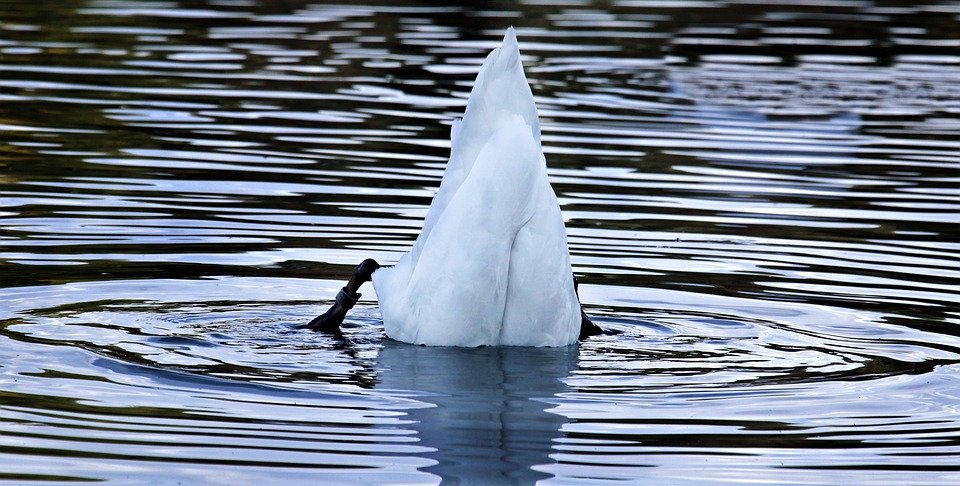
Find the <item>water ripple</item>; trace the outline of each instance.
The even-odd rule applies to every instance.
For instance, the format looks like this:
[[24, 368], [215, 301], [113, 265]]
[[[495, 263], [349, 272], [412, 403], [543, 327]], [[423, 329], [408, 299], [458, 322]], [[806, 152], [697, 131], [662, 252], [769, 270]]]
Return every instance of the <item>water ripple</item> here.
[[[524, 483], [610, 480], [808, 484], [950, 484], [960, 482], [957, 374], [960, 369], [958, 149], [960, 63], [951, 29], [957, 9], [948, 3], [877, 5], [873, 2], [617, 2], [600, 6], [562, 0], [536, 0], [517, 6], [340, 5], [98, 0], [57, 6], [17, 1], [0, 7], [0, 188], [0, 270], [0, 379], [1, 477], [18, 481], [143, 480], [226, 485], [271, 482], [424, 483], [485, 478]], [[474, 74], [507, 25], [517, 26], [526, 70], [540, 111], [549, 174], [563, 209], [582, 301], [594, 320], [615, 333], [560, 350], [422, 348], [386, 340], [372, 290], [360, 301], [338, 338], [295, 329], [325, 308], [353, 266], [367, 256], [389, 264], [412, 245], [444, 169], [452, 121], [462, 113]]]

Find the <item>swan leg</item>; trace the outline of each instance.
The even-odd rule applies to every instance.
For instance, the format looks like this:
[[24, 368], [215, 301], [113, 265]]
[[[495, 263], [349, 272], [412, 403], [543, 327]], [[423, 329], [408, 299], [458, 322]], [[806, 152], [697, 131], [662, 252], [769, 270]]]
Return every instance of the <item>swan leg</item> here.
[[581, 310], [581, 325], [579, 339], [583, 340], [591, 336], [604, 334], [604, 330], [590, 320], [586, 313]]
[[[591, 336], [604, 334], [604, 331], [596, 324], [592, 322], [583, 310], [581, 304], [581, 326], [579, 336], [579, 340], [583, 340]], [[579, 304], [579, 296], [578, 292], [579, 282], [575, 275], [574, 277], [574, 283], [575, 291]]]
[[366, 259], [356, 267], [353, 274], [345, 286], [338, 292], [334, 304], [323, 314], [315, 318], [301, 328], [324, 332], [335, 333], [340, 332], [340, 326], [348, 311], [353, 308], [362, 295], [357, 291], [362, 284], [371, 280], [373, 272], [381, 267], [374, 259]]

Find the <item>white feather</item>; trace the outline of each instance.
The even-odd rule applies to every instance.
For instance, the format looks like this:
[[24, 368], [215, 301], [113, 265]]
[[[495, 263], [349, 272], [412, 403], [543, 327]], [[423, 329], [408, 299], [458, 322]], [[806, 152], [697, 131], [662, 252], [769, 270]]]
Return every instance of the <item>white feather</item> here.
[[451, 154], [438, 192], [431, 204], [421, 232], [412, 249], [392, 267], [383, 267], [372, 275], [388, 337], [415, 344], [455, 346], [502, 345], [531, 346], [563, 346], [578, 340], [581, 310], [574, 289], [565, 229], [555, 193], [549, 183], [541, 147], [539, 120], [532, 93], [523, 72], [515, 33], [512, 27], [506, 31], [502, 47], [495, 49], [485, 60], [470, 95], [463, 119], [453, 124]]

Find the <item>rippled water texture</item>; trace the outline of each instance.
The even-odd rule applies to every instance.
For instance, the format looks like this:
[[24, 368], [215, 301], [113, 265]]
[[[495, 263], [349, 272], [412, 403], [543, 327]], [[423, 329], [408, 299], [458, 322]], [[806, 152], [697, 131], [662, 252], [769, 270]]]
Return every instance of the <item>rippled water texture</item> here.
[[[328, 5], [295, 0], [0, 1], [0, 481], [110, 481], [122, 484], [433, 483], [463, 479], [569, 484], [628, 479], [643, 484], [960, 484], [960, 10], [958, 1], [636, 1], [536, 0], [444, 6], [424, 4]], [[328, 306], [343, 278], [364, 257], [392, 263], [412, 244], [445, 165], [450, 121], [461, 114], [479, 64], [509, 25], [515, 25], [541, 115], [549, 173], [562, 205], [584, 306], [602, 327], [618, 332], [563, 349], [443, 349], [404, 345], [385, 339], [372, 288], [347, 320], [343, 339], [294, 329]]]

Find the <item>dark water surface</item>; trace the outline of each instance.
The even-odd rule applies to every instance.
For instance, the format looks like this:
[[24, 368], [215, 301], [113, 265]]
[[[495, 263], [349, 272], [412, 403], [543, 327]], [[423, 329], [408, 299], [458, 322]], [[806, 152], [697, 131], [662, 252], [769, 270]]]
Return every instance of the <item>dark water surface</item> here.
[[[960, 1], [631, 1], [531, 0], [519, 3], [328, 5], [299, 0], [57, 1], [1, 0], [0, 25], [0, 478], [17, 482], [106, 481], [122, 484], [420, 484], [473, 479], [568, 484], [629, 480], [642, 484], [960, 484], [960, 28]], [[294, 329], [323, 310], [354, 265], [367, 256], [391, 263], [412, 244], [445, 165], [450, 121], [461, 113], [479, 64], [510, 24], [517, 27], [525, 64], [541, 113], [548, 166], [566, 218], [583, 304], [602, 326], [619, 332], [564, 349], [449, 349], [409, 346], [385, 339], [372, 288], [348, 320], [344, 340]]]

